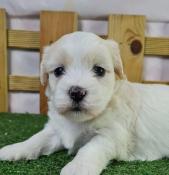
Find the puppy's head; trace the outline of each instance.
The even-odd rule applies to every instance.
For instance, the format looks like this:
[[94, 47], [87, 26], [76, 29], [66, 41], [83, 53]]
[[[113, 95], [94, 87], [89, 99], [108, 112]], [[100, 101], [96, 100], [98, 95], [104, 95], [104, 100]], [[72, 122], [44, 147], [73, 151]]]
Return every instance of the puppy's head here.
[[48, 77], [48, 85], [46, 90], [46, 94], [50, 102], [57, 112], [64, 116], [77, 121], [84, 121], [92, 119], [99, 116], [106, 108], [112, 97], [114, 91], [115, 79], [115, 72], [121, 79], [124, 76], [118, 46], [114, 41], [102, 39], [95, 35], [91, 33], [83, 32], [77, 32], [68, 34], [62, 37], [56, 42], [49, 46], [44, 49], [43, 59], [41, 65], [41, 81], [43, 85]]

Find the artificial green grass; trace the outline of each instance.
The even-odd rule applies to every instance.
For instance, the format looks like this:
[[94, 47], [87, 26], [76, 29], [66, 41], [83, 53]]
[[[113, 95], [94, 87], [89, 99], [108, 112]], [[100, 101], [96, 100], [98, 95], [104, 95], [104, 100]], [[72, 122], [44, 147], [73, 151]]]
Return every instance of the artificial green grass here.
[[[13, 143], [25, 140], [43, 128], [44, 123], [47, 121], [47, 117], [40, 115], [20, 114], [0, 113], [0, 147]], [[74, 158], [67, 155], [66, 151], [61, 151], [63, 152], [55, 153], [49, 156], [41, 156], [38, 160], [24, 161], [10, 162], [4, 161], [0, 161], [0, 175], [58, 175], [62, 167], [71, 160]], [[133, 162], [122, 162], [112, 161], [109, 165], [107, 169], [101, 175], [169, 175], [169, 160], [167, 159], [160, 160], [151, 162], [141, 162], [137, 161]]]

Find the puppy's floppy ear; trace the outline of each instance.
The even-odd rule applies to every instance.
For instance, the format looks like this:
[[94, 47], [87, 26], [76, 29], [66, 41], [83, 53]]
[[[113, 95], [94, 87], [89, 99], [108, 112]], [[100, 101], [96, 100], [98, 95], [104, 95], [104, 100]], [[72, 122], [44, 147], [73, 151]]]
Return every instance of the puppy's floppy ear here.
[[112, 40], [109, 39], [105, 41], [107, 42], [107, 43], [113, 59], [114, 65], [114, 70], [116, 74], [117, 74], [120, 79], [126, 79], [126, 75], [124, 74], [122, 60], [120, 55], [120, 51], [118, 43]]
[[40, 66], [40, 81], [42, 85], [45, 85], [46, 81], [47, 83], [48, 75], [46, 71], [45, 64], [45, 63], [48, 56], [49, 47], [51, 46], [47, 46], [45, 47], [44, 47], [43, 51], [42, 58]]

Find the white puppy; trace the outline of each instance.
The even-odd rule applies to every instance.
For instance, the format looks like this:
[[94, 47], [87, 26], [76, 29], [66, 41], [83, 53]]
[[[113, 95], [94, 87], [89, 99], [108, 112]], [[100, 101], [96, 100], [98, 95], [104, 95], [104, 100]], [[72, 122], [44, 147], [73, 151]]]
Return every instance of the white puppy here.
[[[64, 36], [56, 42], [45, 49], [41, 66], [41, 80], [44, 84], [48, 77], [48, 84], [46, 92], [48, 99], [49, 112], [48, 110], [49, 120], [44, 129], [26, 141], [7, 146], [0, 150], [0, 160], [36, 159], [39, 155], [47, 155], [64, 148], [68, 149], [71, 152], [77, 151], [75, 158], [61, 170], [61, 175], [99, 175], [106, 166], [110, 160], [114, 159], [127, 161], [136, 160], [154, 160], [169, 156], [169, 86], [147, 85], [132, 83], [126, 80], [123, 70], [120, 56], [118, 46], [114, 41], [104, 40], [93, 34], [84, 32], [76, 32]], [[116, 80], [115, 75], [119, 75], [120, 79]]]

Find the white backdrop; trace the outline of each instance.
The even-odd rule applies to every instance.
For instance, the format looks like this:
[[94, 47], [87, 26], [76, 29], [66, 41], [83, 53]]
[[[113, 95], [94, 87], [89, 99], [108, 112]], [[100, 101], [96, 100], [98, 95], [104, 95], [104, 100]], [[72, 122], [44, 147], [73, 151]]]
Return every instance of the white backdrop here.
[[[107, 22], [105, 21], [108, 14], [116, 13], [117, 14], [140, 14], [145, 15], [148, 20], [147, 29], [147, 35], [156, 36], [169, 36], [169, 0], [159, 0], [161, 1], [153, 0], [124, 0], [105, 0], [107, 1], [99, 0], [61, 0], [63, 1], [55, 0], [0, 0], [0, 7], [5, 8], [8, 14], [9, 22], [9, 27], [15, 29], [35, 30], [39, 31], [39, 14], [40, 10], [56, 10], [75, 11], [80, 15], [79, 29], [86, 31], [90, 31], [99, 34], [107, 34]], [[20, 75], [39, 75], [39, 53], [34, 51], [26, 51], [10, 50], [9, 53], [9, 69], [11, 74]], [[10, 110], [13, 112], [22, 112], [39, 113], [39, 95], [35, 93], [10, 93]], [[149, 57], [145, 59], [144, 71], [143, 75], [145, 80], [160, 80], [165, 81], [169, 80], [169, 60], [158, 57], [154, 58]]]

